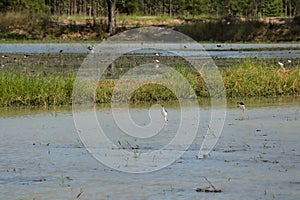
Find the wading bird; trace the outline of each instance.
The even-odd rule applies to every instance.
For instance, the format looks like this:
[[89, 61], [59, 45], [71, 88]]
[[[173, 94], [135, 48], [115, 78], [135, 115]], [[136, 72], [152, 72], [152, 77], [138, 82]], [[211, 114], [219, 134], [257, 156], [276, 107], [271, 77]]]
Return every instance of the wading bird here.
[[94, 48], [96, 48], [92, 45], [93, 46], [88, 46], [88, 48], [86, 49], [88, 49], [90, 53], [94, 53]]
[[164, 118], [164, 119], [165, 124], [168, 120], [167, 117], [168, 113], [166, 109], [165, 109], [163, 105], [162, 104], [161, 113]]
[[237, 106], [240, 110], [240, 118], [243, 119], [244, 117], [243, 116], [245, 109], [245, 104], [242, 102], [237, 102]]
[[281, 66], [279, 67], [284, 67], [284, 64], [282, 62], [278, 62], [278, 64]]
[[159, 66], [159, 60], [155, 60], [156, 64], [155, 67], [158, 68]]

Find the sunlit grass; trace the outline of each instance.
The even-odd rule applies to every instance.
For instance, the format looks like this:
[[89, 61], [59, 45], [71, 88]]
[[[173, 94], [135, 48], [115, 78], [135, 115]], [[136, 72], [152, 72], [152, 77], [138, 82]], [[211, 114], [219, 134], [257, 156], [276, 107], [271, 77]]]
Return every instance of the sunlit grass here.
[[[221, 70], [221, 74], [226, 91], [227, 98], [273, 97], [280, 96], [300, 96], [300, 69], [298, 66], [289, 69], [281, 68], [276, 65], [260, 60], [246, 59], [228, 68]], [[75, 73], [64, 74], [59, 72], [50, 74], [23, 72], [0, 72], [0, 107], [11, 106], [37, 106], [60, 105], [70, 105], [72, 102], [73, 85], [75, 80]], [[172, 91], [164, 86], [158, 81], [154, 83], [148, 84], [136, 89], [130, 96], [124, 96], [121, 92], [116, 89], [117, 80], [112, 79], [108, 79], [98, 82], [95, 96], [91, 97], [96, 104], [109, 103], [114, 92], [116, 101], [127, 101], [134, 103], [176, 101], [179, 93], [179, 98], [190, 98], [190, 92], [188, 88], [184, 86], [177, 79], [170, 78], [170, 84], [176, 89]], [[183, 75], [190, 84], [198, 98], [209, 98], [210, 96], [207, 86], [200, 74], [183, 67], [183, 65], [179, 65], [174, 67], [177, 71]], [[137, 84], [135, 80], [129, 80], [121, 82], [117, 84], [126, 85], [129, 92], [133, 86]], [[84, 95], [85, 89], [78, 91]]]
[[118, 15], [117, 18], [117, 20], [124, 20], [141, 21], [150, 20], [155, 21], [172, 20], [179, 18], [177, 17], [170, 16], [168, 15], [152, 16], [135, 15]]
[[0, 72], [0, 84], [1, 88], [0, 93], [0, 106], [37, 106], [60, 105], [71, 104], [71, 97], [74, 79], [76, 77], [72, 74], [65, 75], [58, 73], [49, 75], [28, 73], [16, 72], [18, 73], [8, 72]]
[[277, 66], [262, 61], [258, 63], [251, 60], [247, 60], [243, 62], [223, 71], [222, 75], [224, 84], [226, 88], [226, 92], [228, 97], [255, 97], [282, 96], [299, 95], [300, 91], [300, 71], [299, 67], [291, 69], [280, 68]]

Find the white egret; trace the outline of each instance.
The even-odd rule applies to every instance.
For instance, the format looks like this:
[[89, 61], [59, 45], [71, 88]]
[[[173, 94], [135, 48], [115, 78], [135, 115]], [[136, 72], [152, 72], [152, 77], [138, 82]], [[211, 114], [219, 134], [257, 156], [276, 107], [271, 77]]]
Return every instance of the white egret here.
[[156, 64], [155, 67], [158, 68], [159, 67], [159, 63], [160, 61], [159, 60], [155, 60]]
[[240, 110], [240, 115], [241, 119], [243, 119], [243, 115], [245, 110], [245, 104], [242, 102], [238, 102], [237, 101], [238, 107]]
[[162, 104], [161, 113], [164, 118], [164, 120], [165, 124], [168, 120], [167, 118], [168, 114], [167, 110], [165, 109], [163, 105]]

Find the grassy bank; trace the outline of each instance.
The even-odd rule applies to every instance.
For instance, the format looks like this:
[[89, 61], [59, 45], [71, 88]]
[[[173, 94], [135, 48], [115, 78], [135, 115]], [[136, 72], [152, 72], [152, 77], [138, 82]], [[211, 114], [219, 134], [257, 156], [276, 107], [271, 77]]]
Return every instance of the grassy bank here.
[[[251, 60], [246, 60], [231, 67], [221, 70], [221, 73], [228, 98], [266, 97], [285, 96], [296, 96], [300, 95], [300, 71], [299, 67], [289, 69], [281, 68], [269, 64], [263, 61]], [[13, 72], [0, 72], [0, 106], [37, 106], [60, 105], [67, 105], [72, 103], [72, 96], [73, 84], [75, 80], [75, 72], [63, 73], [59, 72], [46, 74], [47, 73]], [[138, 103], [156, 101], [172, 101], [177, 99], [175, 95], [172, 91], [158, 84], [146, 85], [136, 90], [130, 98], [131, 103]], [[206, 84], [198, 73], [185, 69], [181, 64], [174, 67], [187, 79], [199, 98], [205, 97], [209, 98], [209, 94]], [[95, 103], [109, 103], [116, 83], [115, 79], [108, 79], [99, 82], [96, 92], [95, 99]], [[185, 88], [179, 88], [182, 92], [181, 98], [188, 98], [188, 92], [184, 92]], [[175, 80], [170, 79], [172, 84], [180, 86]], [[135, 85], [134, 80], [128, 84]]]

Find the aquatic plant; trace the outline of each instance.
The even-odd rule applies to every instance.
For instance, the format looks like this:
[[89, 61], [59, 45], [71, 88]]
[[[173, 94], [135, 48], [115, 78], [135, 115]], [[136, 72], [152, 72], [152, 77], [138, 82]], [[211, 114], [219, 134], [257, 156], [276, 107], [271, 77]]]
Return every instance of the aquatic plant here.
[[60, 73], [50, 74], [39, 73], [21, 72], [0, 72], [0, 106], [37, 106], [58, 105], [71, 104], [71, 96], [75, 77], [73, 73], [67, 74]]
[[[228, 98], [247, 97], [264, 97], [287, 96], [298, 96], [300, 93], [300, 68], [297, 66], [287, 69], [283, 67], [279, 67], [275, 62], [267, 62], [263, 60], [247, 59], [238, 62], [232, 66], [221, 70], [221, 73]], [[0, 74], [0, 106], [37, 106], [60, 105], [72, 104], [72, 93], [75, 76], [75, 72], [57, 72], [53, 73], [33, 72], [20, 72], [2, 71]], [[144, 85], [134, 91], [131, 96], [125, 95], [117, 90], [114, 91], [117, 79], [107, 79], [99, 81], [96, 85], [95, 95], [91, 97], [94, 102], [99, 104], [111, 102], [113, 92], [116, 101], [128, 101], [132, 103], [176, 101], [180, 98], [190, 98], [190, 90], [174, 79], [170, 78], [170, 82], [177, 91], [172, 91], [159, 83], [159, 79], [157, 82]], [[187, 79], [198, 98], [209, 98], [210, 96], [207, 86], [200, 73], [185, 67], [185, 65], [180, 64], [172, 66]], [[130, 79], [123, 83], [119, 80], [118, 84], [126, 84], [128, 91], [135, 85], [137, 80]], [[85, 89], [82, 88], [79, 93], [85, 94]]]
[[298, 67], [291, 69], [279, 68], [277, 65], [268, 63], [264, 61], [260, 61], [249, 59], [247, 59], [242, 62], [234, 66], [224, 70], [222, 74], [225, 87], [226, 87], [226, 92], [228, 97], [259, 97], [282, 96], [299, 95], [300, 81], [300, 70]]

